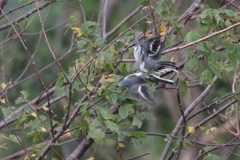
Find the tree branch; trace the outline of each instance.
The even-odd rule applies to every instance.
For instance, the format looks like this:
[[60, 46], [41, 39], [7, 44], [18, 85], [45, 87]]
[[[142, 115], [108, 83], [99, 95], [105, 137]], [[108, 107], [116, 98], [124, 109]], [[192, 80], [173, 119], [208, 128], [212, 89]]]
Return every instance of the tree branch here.
[[[212, 89], [213, 85], [208, 85], [202, 93], [190, 104], [186, 110], [185, 109], [184, 115], [187, 117], [202, 100], [207, 96], [211, 89]], [[181, 117], [178, 121], [178, 122], [174, 129], [172, 133], [172, 136], [176, 136], [179, 130], [182, 125], [183, 121], [183, 117]], [[166, 146], [161, 157], [161, 160], [165, 160], [168, 153], [168, 151], [169, 151], [173, 141], [169, 141]], [[213, 82], [215, 83], [217, 79], [217, 77], [214, 77]]]
[[146, 5], [141, 5], [138, 7], [131, 13], [126, 17], [119, 23], [117, 24], [119, 25], [117, 25], [110, 31], [105, 34], [106, 35], [102, 37], [105, 39], [106, 39], [114, 33], [120, 28], [129, 20], [137, 13]]

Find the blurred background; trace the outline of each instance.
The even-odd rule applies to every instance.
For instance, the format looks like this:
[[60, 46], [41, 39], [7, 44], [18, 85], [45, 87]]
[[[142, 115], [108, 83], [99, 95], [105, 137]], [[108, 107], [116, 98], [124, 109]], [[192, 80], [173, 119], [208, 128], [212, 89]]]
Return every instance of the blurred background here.
[[[22, 35], [35, 64], [36, 68], [32, 67], [30, 58], [12, 27], [1, 29], [0, 36], [0, 66], [1, 70], [0, 77], [0, 82], [7, 84], [16, 84], [12, 88], [7, 91], [6, 95], [2, 94], [2, 97], [7, 97], [11, 110], [17, 109], [20, 105], [14, 102], [19, 96], [20, 91], [28, 91], [28, 99], [33, 99], [43, 92], [43, 87], [38, 78], [34, 73], [38, 70], [42, 81], [45, 86], [53, 86], [58, 77], [58, 73], [61, 71], [51, 55], [42, 31], [41, 22], [36, 12], [16, 25], [17, 30], [21, 30]], [[74, 62], [82, 53], [72, 46], [72, 40], [73, 32], [69, 26], [71, 19], [78, 18], [79, 26], [86, 21], [92, 21], [100, 24], [96, 28], [96, 32], [102, 33], [102, 13], [104, 5], [104, 0], [82, 0], [80, 4], [78, 1], [63, 1], [55, 2], [41, 10], [41, 14], [48, 40], [52, 50], [60, 60], [61, 65], [65, 71], [69, 71], [69, 66], [73, 66]], [[109, 160], [127, 158], [149, 152], [151, 154], [139, 159], [144, 160], [158, 160], [166, 144], [166, 138], [154, 136], [146, 136], [142, 142], [142, 146], [138, 147], [129, 144], [124, 147], [119, 149], [115, 140], [110, 135], [101, 147], [95, 144], [86, 153], [82, 159], [86, 159], [92, 156], [97, 160]], [[145, 132], [154, 132], [166, 134], [171, 133], [181, 115], [178, 106], [176, 92], [171, 90], [160, 89], [154, 92], [155, 99], [159, 107], [148, 110], [154, 115], [155, 120], [144, 121], [141, 130]], [[142, 3], [144, 0], [116, 0], [108, 2], [106, 13], [106, 31], [110, 31]], [[22, 128], [11, 128], [11, 126], [0, 128], [0, 159], [23, 149], [20, 145], [16, 145], [15, 140], [5, 138], [13, 131], [21, 136], [33, 128], [26, 130]], [[9, 19], [13, 20], [25, 15], [36, 7], [36, 2], [27, 0], [8, 0], [7, 4], [3, 9]], [[211, 92], [196, 109], [197, 110], [212, 102], [214, 98], [224, 93], [231, 92], [232, 79], [225, 77], [224, 80], [219, 80]], [[140, 11], [105, 40], [106, 45], [141, 18], [146, 15], [146, 11]], [[189, 88], [187, 94], [181, 98], [184, 107], [189, 106], [202, 92], [207, 85], [199, 85], [201, 86]], [[228, 131], [219, 129], [215, 134], [203, 134], [198, 141], [209, 143], [215, 141], [214, 137], [219, 134], [219, 141], [229, 140], [233, 137], [225, 132]], [[80, 140], [53, 148], [64, 158], [71, 153], [84, 136], [80, 134]], [[185, 12], [188, 7], [192, 4], [193, 0], [178, 0], [174, 5], [175, 12], [171, 17], [177, 17]], [[185, 59], [184, 50], [180, 50], [166, 55], [169, 59], [174, 58], [174, 62], [178, 63]], [[181, 31], [184, 37], [189, 30], [198, 30], [200, 26], [196, 19], [188, 23]], [[182, 152], [181, 159], [191, 159], [193, 155], [197, 155], [198, 147], [197, 145]], [[58, 106], [66, 105], [68, 99], [63, 99], [52, 106], [55, 113], [60, 117], [64, 115], [64, 109], [59, 109]], [[222, 0], [204, 1], [211, 8], [219, 8], [227, 3]], [[149, 31], [150, 27], [143, 21], [133, 28], [141, 33]], [[175, 38], [171, 38], [166, 44], [166, 48], [170, 47], [183, 39], [178, 34]], [[201, 114], [190, 121], [189, 126], [194, 125], [200, 121], [206, 114]], [[28, 147], [35, 140], [30, 137], [25, 137], [24, 143]], [[1, 14], [0, 28], [5, 25], [9, 21]], [[213, 152], [222, 157], [228, 155], [224, 150], [217, 150]], [[132, 49], [126, 53], [126, 58], [133, 58]], [[2, 121], [10, 111], [2, 112], [0, 115]], [[161, 17], [156, 16], [156, 20], [160, 22], [167, 22], [166, 20], [162, 21]], [[235, 150], [237, 155], [231, 159], [233, 160], [238, 159], [239, 152]], [[119, 46], [115, 45], [116, 50], [125, 46]], [[32, 3], [21, 8], [19, 7], [27, 3]], [[227, 6], [228, 9], [235, 9], [231, 6]], [[0, 108], [3, 109], [4, 105], [0, 103]], [[42, 4], [47, 1], [39, 1]], [[240, 2], [235, 1], [238, 6]], [[123, 75], [129, 74], [127, 73], [120, 73]], [[223, 128], [228, 127], [232, 126], [224, 126]], [[42, 101], [39, 105], [43, 105]], [[51, 152], [53, 155], [57, 153]]]

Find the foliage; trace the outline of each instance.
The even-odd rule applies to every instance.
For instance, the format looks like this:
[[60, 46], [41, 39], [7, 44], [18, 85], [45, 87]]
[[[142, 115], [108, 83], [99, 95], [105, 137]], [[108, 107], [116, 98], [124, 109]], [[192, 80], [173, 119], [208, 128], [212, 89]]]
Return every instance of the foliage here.
[[[38, 25], [49, 25], [56, 19], [51, 14], [60, 1], [46, 1], [34, 2], [22, 0], [16, 10], [22, 12], [21, 8], [30, 7], [37, 12], [33, 15], [32, 11], [22, 10], [27, 13], [20, 12], [25, 19], [30, 16], [25, 25], [20, 26], [10, 19], [11, 15], [6, 10], [2, 16], [9, 22], [9, 27], [0, 26], [2, 37], [7, 37], [1, 45], [9, 49], [6, 52], [3, 48], [1, 67], [1, 78], [0, 115], [1, 119], [0, 150], [5, 152], [1, 158], [8, 156], [15, 158], [19, 156], [23, 159], [33, 157], [37, 159], [47, 158], [56, 159], [74, 156], [75, 146], [67, 153], [63, 152], [65, 146], [71, 146], [72, 139], [76, 138], [84, 143], [75, 143], [76, 147], [81, 145], [92, 152], [85, 154], [85, 159], [93, 159], [100, 156], [101, 149], [113, 159], [124, 159], [130, 156], [150, 156], [136, 151], [156, 153], [151, 155], [152, 159], [159, 159], [160, 155], [165, 160], [169, 154], [169, 159], [183, 157], [192, 152], [196, 153], [193, 158], [208, 160], [213, 159], [220, 159], [222, 149], [228, 146], [240, 146], [238, 138], [239, 132], [238, 126], [239, 74], [239, 31], [240, 19], [237, 10], [231, 9], [215, 9], [206, 4], [199, 4], [191, 7], [196, 7], [193, 13], [188, 13], [182, 16], [178, 14], [177, 1], [138, 1], [142, 8], [136, 12], [139, 16], [132, 19], [129, 13], [125, 16], [129, 18], [122, 24], [120, 19], [116, 19], [120, 27], [127, 28], [122, 31], [117, 28], [114, 33], [110, 33], [111, 20], [103, 3], [103, 11], [99, 11], [100, 21], [89, 18], [88, 8], [84, 4], [93, 5], [93, 2], [64, 2], [63, 8], [68, 5], [69, 14], [63, 16], [68, 20], [60, 25], [63, 32], [58, 33], [57, 26], [50, 28], [41, 28], [38, 33], [28, 33], [36, 24], [31, 17], [35, 16], [39, 18]], [[135, 72], [132, 63], [128, 63], [133, 57], [133, 50], [125, 47], [134, 39], [153, 36], [157, 34], [167, 37], [165, 54], [160, 60], [172, 60], [178, 63], [179, 74], [175, 76], [176, 85], [172, 86], [174, 92], [172, 97], [163, 98], [166, 91], [154, 84], [149, 89], [156, 99], [161, 101], [159, 106], [172, 104], [168, 101], [173, 101], [174, 110], [179, 112], [178, 117], [174, 117], [175, 113], [171, 113], [171, 109], [154, 108], [133, 98], [126, 89], [120, 89], [115, 86], [127, 75]], [[164, 137], [157, 143], [147, 142], [154, 136]], [[233, 148], [226, 156], [231, 156], [237, 159]], [[149, 133], [152, 123], [156, 123], [154, 133]], [[74, 158], [81, 158], [86, 150], [77, 150], [82, 155]], [[16, 48], [20, 48], [17, 55], [11, 56]], [[118, 4], [132, 4], [132, 2], [118, 2]], [[89, 149], [93, 142], [95, 146], [93, 150]], [[55, 38], [54, 34], [59, 35], [62, 39]], [[173, 45], [172, 41], [179, 42], [178, 45]], [[175, 55], [169, 55], [171, 51], [175, 51]], [[46, 17], [41, 14], [47, 10]], [[212, 140], [203, 139], [204, 135]], [[17, 152], [26, 149], [28, 152]], [[38, 5], [45, 5], [42, 9]], [[14, 42], [7, 40], [14, 38]], [[168, 128], [175, 128], [173, 132]], [[157, 113], [158, 109], [164, 112]], [[50, 3], [54, 9], [49, 8]], [[190, 147], [196, 145], [200, 148]], [[183, 17], [188, 20], [183, 22]], [[184, 97], [189, 103], [184, 102]], [[167, 116], [167, 120], [161, 118]], [[233, 127], [227, 127], [228, 123]], [[186, 153], [180, 152], [184, 149]], [[188, 24], [190, 18], [192, 22]], [[55, 41], [58, 46], [54, 46]], [[14, 45], [18, 47], [8, 47]], [[153, 146], [148, 148], [148, 144]]]

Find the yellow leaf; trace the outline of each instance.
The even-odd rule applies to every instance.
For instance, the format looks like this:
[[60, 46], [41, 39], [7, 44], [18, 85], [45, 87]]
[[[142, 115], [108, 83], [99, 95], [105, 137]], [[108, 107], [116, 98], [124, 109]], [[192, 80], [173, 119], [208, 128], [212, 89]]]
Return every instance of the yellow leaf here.
[[44, 106], [43, 109], [44, 111], [48, 111], [50, 109], [48, 107]]
[[209, 134], [210, 130], [208, 128], [206, 131], [207, 136]]
[[99, 82], [102, 84], [106, 83], [106, 75], [102, 75], [102, 76]]
[[46, 132], [47, 131], [44, 127], [40, 127], [40, 128], [42, 132]]
[[88, 160], [94, 160], [94, 157], [89, 157], [91, 158], [85, 159]]
[[194, 133], [195, 130], [194, 127], [188, 126], [189, 133]]
[[34, 112], [32, 112], [31, 115], [35, 117], [37, 117], [37, 114]]
[[4, 99], [0, 99], [0, 102], [4, 104], [6, 103], [6, 100]]
[[107, 78], [106, 81], [109, 82], [115, 82], [115, 79], [109, 78]]
[[36, 157], [36, 154], [33, 154], [29, 157], [30, 156], [26, 156], [23, 160], [32, 159], [30, 157]]
[[92, 87], [88, 87], [86, 88], [90, 91], [93, 91], [94, 87], [95, 86], [90, 86]]
[[31, 157], [35, 157], [36, 155], [37, 154], [32, 154]]
[[112, 77], [116, 75], [114, 74], [109, 74], [108, 77]]
[[115, 76], [115, 74], [110, 74], [108, 75], [102, 75], [101, 80], [100, 78], [100, 83], [103, 84], [107, 82], [115, 82], [115, 79], [111, 78], [109, 78]]
[[65, 133], [70, 137], [71, 137], [71, 133], [69, 132]]
[[4, 89], [5, 89], [7, 85], [5, 83], [1, 83], [1, 87]]
[[160, 32], [160, 36], [161, 35], [163, 36], [167, 34], [167, 27], [163, 24], [161, 23], [159, 27]]
[[172, 57], [170, 61], [170, 62], [174, 62], [174, 57]]
[[85, 61], [81, 61], [80, 63], [81, 65], [85, 65], [87, 63]]
[[213, 132], [214, 132], [218, 129], [215, 127], [213, 127], [209, 129]]
[[214, 132], [218, 129], [215, 127], [213, 127], [209, 129], [206, 131], [207, 136], [209, 133], [211, 132], [209, 131]]
[[206, 127], [201, 127], [200, 125], [200, 129], [201, 131], [206, 130]]
[[150, 20], [146, 21], [146, 23], [151, 24], [152, 22], [153, 21], [148, 21]]
[[147, 34], [145, 35], [148, 39], [149, 38], [153, 37], [153, 34]]
[[26, 160], [30, 157], [27, 156], [22, 160]]
[[75, 36], [80, 37], [84, 34], [83, 33], [79, 27], [71, 27], [71, 28], [77, 35]]
[[118, 143], [119, 148], [124, 148], [126, 146], [122, 143]]
[[71, 137], [71, 133], [69, 131], [71, 130], [67, 129], [66, 132], [67, 132], [66, 135], [69, 135], [67, 136]]
[[146, 6], [141, 9], [144, 10], [148, 9], [148, 6]]
[[79, 61], [79, 59], [75, 59], [75, 61], [73, 62], [78, 63]]

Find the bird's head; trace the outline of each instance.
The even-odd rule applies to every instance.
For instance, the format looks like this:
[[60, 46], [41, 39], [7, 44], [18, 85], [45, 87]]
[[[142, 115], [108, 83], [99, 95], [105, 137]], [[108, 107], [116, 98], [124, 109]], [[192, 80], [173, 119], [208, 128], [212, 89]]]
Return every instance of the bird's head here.
[[138, 46], [140, 46], [141, 42], [137, 40], [135, 40], [129, 44], [128, 47], [128, 48], [133, 47], [134, 48]]

